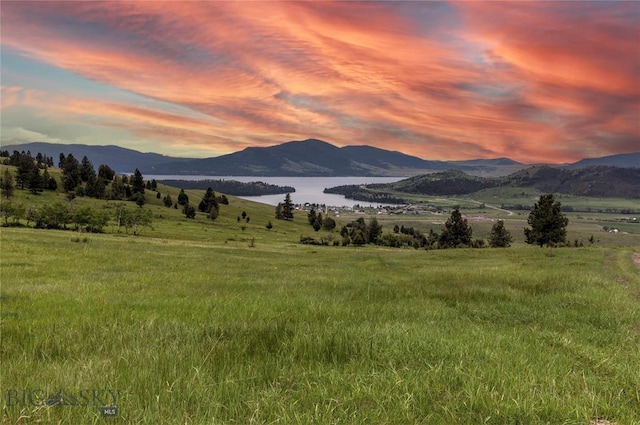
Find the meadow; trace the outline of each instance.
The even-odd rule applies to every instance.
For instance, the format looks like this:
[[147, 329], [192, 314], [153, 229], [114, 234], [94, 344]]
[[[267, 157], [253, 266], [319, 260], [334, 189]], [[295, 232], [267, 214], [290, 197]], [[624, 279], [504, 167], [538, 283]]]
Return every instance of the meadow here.
[[[640, 250], [634, 226], [622, 245], [603, 232], [604, 241], [589, 247], [541, 249], [517, 241], [512, 248], [436, 250], [310, 246], [298, 244], [300, 234], [314, 235], [301, 212], [292, 223], [273, 220], [273, 208], [231, 197], [215, 223], [199, 215], [194, 221], [148, 197], [155, 223], [138, 236], [117, 234], [111, 225], [103, 235], [18, 227], [0, 228], [0, 375], [2, 424], [48, 423], [83, 424], [111, 422], [133, 424], [275, 423], [450, 424], [545, 424], [640, 424], [640, 273], [631, 256]], [[589, 238], [589, 217], [569, 228], [571, 237]], [[20, 202], [51, 202], [62, 194], [19, 195]], [[117, 418], [102, 418], [99, 408], [111, 404], [118, 406]], [[391, 220], [411, 220], [406, 216], [381, 220], [387, 232]], [[527, 217], [519, 217], [513, 228], [523, 228]], [[251, 221], [236, 220], [243, 210]], [[187, 192], [196, 199], [202, 191]], [[274, 229], [264, 228], [271, 219]], [[162, 193], [176, 189], [160, 187]]]

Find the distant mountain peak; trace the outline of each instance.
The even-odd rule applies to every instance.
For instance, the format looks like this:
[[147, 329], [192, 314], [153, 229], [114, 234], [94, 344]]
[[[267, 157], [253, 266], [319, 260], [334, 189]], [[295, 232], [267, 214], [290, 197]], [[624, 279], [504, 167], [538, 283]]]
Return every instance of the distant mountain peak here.
[[[144, 174], [213, 175], [282, 176], [407, 176], [456, 169], [472, 175], [494, 176], [510, 174], [527, 166], [506, 158], [480, 159], [461, 161], [449, 161], [427, 160], [395, 151], [387, 150], [367, 145], [350, 145], [339, 147], [318, 138], [309, 138], [266, 147], [248, 147], [240, 151], [216, 157], [195, 159], [171, 157], [153, 153], [144, 153], [117, 146], [100, 146], [35, 143], [4, 146], [5, 150], [29, 150], [34, 154], [40, 152], [57, 160], [60, 153], [71, 153], [79, 159], [86, 155], [96, 167], [101, 164], [107, 164], [118, 172], [131, 173], [138, 167]], [[640, 167], [640, 153], [609, 156], [599, 159], [589, 159], [567, 166], [567, 168], [577, 168], [587, 165], [608, 165], [622, 167]], [[599, 160], [607, 162], [602, 164]]]

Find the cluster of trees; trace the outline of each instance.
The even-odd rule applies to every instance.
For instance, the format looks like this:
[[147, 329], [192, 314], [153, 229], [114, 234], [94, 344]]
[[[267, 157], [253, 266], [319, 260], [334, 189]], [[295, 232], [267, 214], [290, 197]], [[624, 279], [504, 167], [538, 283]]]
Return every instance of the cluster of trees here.
[[[214, 220], [218, 217], [221, 204], [228, 205], [229, 203], [228, 199], [225, 195], [217, 196], [210, 186], [203, 196], [201, 201], [198, 206], [199, 211], [206, 214], [209, 219]], [[182, 213], [188, 218], [194, 219], [196, 215], [196, 208], [190, 204], [188, 195], [187, 195], [182, 188], [178, 195], [177, 202], [173, 206], [177, 209], [178, 205], [182, 206]], [[171, 195], [167, 194], [163, 199], [163, 202], [166, 207], [171, 207], [172, 203]]]
[[351, 244], [356, 246], [360, 246], [366, 244], [377, 244], [382, 234], [382, 226], [380, 225], [375, 217], [369, 220], [369, 224], [365, 222], [364, 218], [361, 217], [342, 227], [340, 234], [342, 237], [342, 245], [347, 246]]
[[32, 224], [34, 228], [43, 229], [54, 229], [82, 231], [96, 233], [102, 233], [109, 221], [113, 221], [117, 226], [118, 234], [123, 227], [127, 235], [131, 230], [134, 235], [138, 235], [143, 227], [152, 227], [152, 214], [149, 209], [129, 208], [122, 204], [108, 205], [102, 209], [98, 209], [87, 206], [79, 206], [66, 201], [59, 201], [45, 204], [39, 207], [33, 206], [26, 208], [21, 204], [9, 201], [5, 201], [0, 204], [0, 214], [4, 220], [4, 226], [19, 225], [20, 220], [25, 219], [27, 227]]
[[[375, 217], [366, 222], [364, 218], [360, 218], [342, 227], [340, 233], [343, 246], [351, 245], [360, 246], [366, 244], [375, 244], [394, 247], [435, 248], [443, 249], [468, 247], [481, 248], [487, 245], [494, 248], [509, 247], [513, 241], [513, 237], [501, 219], [493, 224], [488, 241], [481, 239], [473, 239], [473, 230], [458, 208], [454, 208], [439, 235], [432, 230], [426, 235], [416, 229], [394, 226], [393, 233], [383, 234], [382, 227]], [[526, 243], [542, 246], [553, 246], [563, 244], [568, 245], [566, 238], [567, 217], [562, 214], [560, 202], [555, 201], [552, 194], [542, 195], [529, 214], [528, 223], [531, 227], [524, 229]], [[308, 216], [309, 221], [317, 222], [317, 214], [312, 210]], [[317, 242], [309, 237], [304, 237], [300, 239], [304, 243]], [[576, 240], [573, 246], [581, 246]]]
[[260, 181], [252, 182], [241, 182], [233, 180], [200, 180], [196, 181], [167, 179], [162, 181], [164, 184], [175, 187], [182, 187], [188, 189], [206, 189], [210, 187], [214, 190], [236, 196], [250, 196], [273, 195], [295, 192], [295, 188], [290, 186], [281, 186], [269, 184]]
[[392, 234], [384, 234], [380, 242], [383, 245], [393, 247], [398, 247], [407, 246], [417, 248], [426, 248], [428, 249], [434, 246], [438, 239], [438, 235], [431, 229], [427, 235], [425, 235], [419, 230], [412, 227], [407, 227], [395, 225]]
[[153, 179], [147, 182], [137, 167], [131, 176], [119, 175], [109, 166], [105, 164], [99, 165], [97, 172], [89, 159], [85, 155], [80, 162], [72, 154], [66, 155], [60, 153], [58, 166], [61, 170], [63, 188], [70, 198], [77, 196], [109, 200], [123, 200], [135, 202], [140, 208], [146, 203], [145, 190], [156, 191], [156, 197], [160, 199], [160, 194], [157, 190], [157, 182]]
[[[113, 169], [105, 164], [101, 164], [96, 171], [91, 161], [85, 156], [79, 161], [71, 154], [60, 153], [58, 165], [62, 174], [61, 182], [63, 189], [71, 200], [76, 196], [112, 200], [131, 200], [142, 206], [145, 202], [144, 194], [146, 189], [157, 190], [156, 180], [146, 181], [137, 168], [132, 176], [117, 175]], [[3, 196], [8, 198], [13, 195], [14, 186], [36, 194], [44, 190], [58, 190], [58, 182], [50, 175], [48, 168], [53, 166], [53, 159], [40, 153], [33, 157], [30, 152], [20, 152], [16, 150], [10, 156], [6, 150], [0, 153], [8, 156], [3, 163], [16, 167], [15, 181], [12, 174], [7, 170], [2, 174], [0, 184]]]
[[328, 231], [332, 231], [336, 227], [336, 223], [334, 219], [328, 215], [325, 217], [323, 217], [321, 212], [316, 212], [314, 207], [312, 206], [307, 216], [308, 223], [309, 223], [317, 233], [320, 229], [324, 229]]
[[[250, 219], [250, 218], [246, 212], [246, 211], [243, 210], [241, 214], [242, 215], [237, 216], [237, 222], [240, 223], [241, 221], [245, 221], [247, 223], [249, 223]], [[266, 228], [270, 229], [270, 227], [268, 227]]]
[[[85, 196], [100, 199], [122, 199], [121, 194], [113, 191], [121, 186], [112, 186], [112, 192], [111, 194], [107, 193], [107, 186], [114, 180], [115, 172], [107, 165], [101, 164], [97, 173], [91, 161], [85, 155], [80, 162], [71, 154], [65, 156], [62, 152], [59, 157], [58, 167], [62, 170], [62, 183], [64, 191], [72, 196]], [[124, 195], [124, 188], [121, 189]]]
[[[38, 153], [35, 158], [31, 155], [30, 151], [24, 152], [20, 152], [16, 150], [3, 162], [7, 165], [11, 165], [16, 167], [16, 173], [15, 184], [23, 190], [28, 189], [31, 193], [36, 194], [44, 190], [57, 190], [57, 181], [48, 173], [48, 167], [53, 166], [53, 159]], [[2, 177], [2, 185], [3, 195], [7, 197], [12, 196], [14, 183], [13, 176], [6, 170]], [[9, 154], [5, 150], [2, 154]]]

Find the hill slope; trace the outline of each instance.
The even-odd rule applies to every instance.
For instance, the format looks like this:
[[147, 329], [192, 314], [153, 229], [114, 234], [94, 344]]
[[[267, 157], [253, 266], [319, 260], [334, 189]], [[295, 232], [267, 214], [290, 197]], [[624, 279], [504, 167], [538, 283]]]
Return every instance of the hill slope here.
[[565, 166], [564, 168], [570, 169], [574, 169], [600, 165], [605, 166], [609, 166], [631, 168], [636, 168], [640, 167], [640, 152], [635, 152], [637, 153], [621, 154], [608, 156], [597, 158], [586, 158], [571, 164]]
[[342, 194], [353, 199], [362, 200], [397, 197], [402, 193], [411, 194], [444, 196], [469, 194], [484, 189], [503, 186], [533, 188], [546, 193], [562, 193], [577, 196], [604, 197], [614, 197], [640, 199], [640, 168], [628, 168], [597, 166], [588, 167], [571, 170], [546, 166], [538, 166], [525, 169], [504, 177], [489, 178], [474, 176], [455, 170], [416, 176], [392, 183], [361, 186], [343, 186], [327, 189], [326, 192]]

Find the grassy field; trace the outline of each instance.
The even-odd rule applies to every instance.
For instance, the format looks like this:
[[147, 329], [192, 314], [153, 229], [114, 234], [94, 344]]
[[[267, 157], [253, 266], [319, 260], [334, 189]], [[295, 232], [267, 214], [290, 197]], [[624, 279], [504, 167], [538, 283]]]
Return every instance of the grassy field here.
[[[233, 198], [214, 223], [200, 215], [192, 221], [148, 195], [155, 224], [137, 237], [115, 233], [111, 225], [103, 235], [20, 227], [0, 229], [0, 384], [2, 423], [127, 424], [293, 423], [468, 424], [589, 424], [601, 419], [620, 425], [640, 422], [640, 273], [631, 256], [640, 249], [634, 226], [623, 244], [605, 232], [595, 247], [544, 249], [526, 246], [520, 239], [509, 249], [425, 250], [310, 246], [298, 244], [300, 234], [315, 235], [301, 212], [291, 224], [273, 220], [273, 208]], [[570, 237], [589, 238], [588, 217], [570, 224]], [[52, 202], [62, 194], [26, 195], [21, 192], [15, 202]], [[413, 220], [425, 229], [427, 217], [381, 218], [387, 232], [392, 220]], [[98, 407], [117, 404], [117, 418], [102, 418]], [[507, 216], [509, 225], [521, 232], [527, 216]], [[491, 223], [472, 223], [475, 236], [487, 231]], [[161, 192], [177, 197], [176, 189], [161, 187]], [[186, 191], [195, 201], [204, 191]], [[236, 220], [244, 210], [250, 222]], [[271, 219], [274, 229], [264, 228]]]

